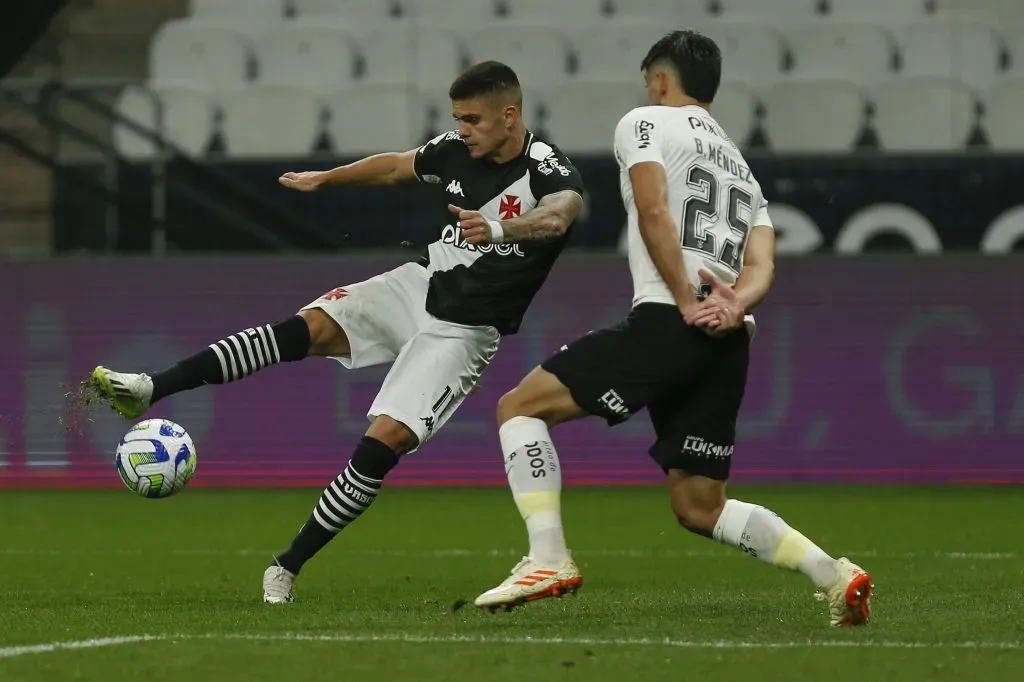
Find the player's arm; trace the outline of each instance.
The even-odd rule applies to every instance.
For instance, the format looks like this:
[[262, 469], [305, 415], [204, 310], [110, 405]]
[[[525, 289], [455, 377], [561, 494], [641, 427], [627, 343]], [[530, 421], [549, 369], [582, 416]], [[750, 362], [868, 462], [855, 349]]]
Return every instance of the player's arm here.
[[660, 276], [670, 290], [679, 309], [684, 312], [698, 303], [695, 293], [690, 285], [679, 241], [679, 235], [669, 208], [667, 179], [664, 166], [656, 161], [644, 161], [633, 165], [628, 169], [638, 216], [639, 231], [653, 263]]
[[742, 270], [734, 285], [729, 286], [720, 282], [710, 272], [700, 271], [700, 276], [711, 285], [711, 293], [703, 302], [691, 308], [684, 316], [688, 324], [703, 327], [713, 334], [728, 332], [743, 325], [745, 315], [764, 300], [774, 280], [775, 233], [769, 217], [763, 206], [757, 217], [756, 224], [748, 233]]
[[[582, 207], [582, 198], [576, 190], [564, 190], [542, 197], [535, 208], [518, 217], [505, 220], [487, 222], [478, 217], [479, 225], [469, 222], [477, 216], [476, 212], [466, 212], [466, 220], [460, 215], [461, 226], [466, 240], [473, 244], [473, 237], [484, 237], [482, 243], [488, 242], [501, 243], [529, 241], [550, 241], [563, 236], [578, 215]], [[475, 234], [474, 227], [481, 228], [480, 235]]]
[[742, 305], [744, 312], [749, 312], [763, 301], [770, 289], [774, 280], [775, 234], [773, 227], [758, 224], [749, 231], [743, 266], [734, 288], [738, 301]]
[[341, 185], [387, 186], [416, 178], [415, 161], [419, 148], [403, 152], [395, 152], [375, 154], [355, 162], [325, 171], [289, 172], [280, 177], [279, 181], [283, 186], [301, 191], [314, 191], [326, 186]]

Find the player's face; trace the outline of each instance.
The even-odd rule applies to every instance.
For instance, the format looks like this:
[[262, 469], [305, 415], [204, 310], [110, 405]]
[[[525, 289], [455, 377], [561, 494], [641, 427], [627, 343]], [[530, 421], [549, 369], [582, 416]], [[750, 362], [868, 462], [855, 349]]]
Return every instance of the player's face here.
[[506, 105], [495, 97], [484, 97], [453, 101], [453, 115], [458, 122], [458, 130], [469, 150], [472, 158], [483, 158], [492, 154], [508, 140], [514, 123], [515, 107]]

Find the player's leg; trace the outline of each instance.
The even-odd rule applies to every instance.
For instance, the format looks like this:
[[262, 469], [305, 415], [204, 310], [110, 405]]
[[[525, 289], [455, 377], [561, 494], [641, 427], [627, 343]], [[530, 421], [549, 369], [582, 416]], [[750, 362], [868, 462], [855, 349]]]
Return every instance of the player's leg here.
[[582, 586], [582, 577], [566, 546], [561, 517], [560, 499], [562, 483], [560, 463], [548, 429], [559, 423], [583, 417], [588, 414], [577, 405], [567, 387], [554, 375], [539, 366], [529, 373], [518, 386], [499, 400], [497, 412], [500, 439], [509, 485], [516, 505], [527, 527], [530, 550], [502, 583], [478, 596], [475, 601], [476, 607], [494, 609], [502, 607], [509, 609], [523, 602], [575, 592]]
[[[247, 329], [226, 337], [161, 371], [151, 374], [118, 372], [101, 366], [96, 368], [85, 385], [127, 419], [136, 419], [162, 398], [206, 385], [221, 384], [243, 379], [274, 364], [301, 360], [309, 356], [336, 357], [349, 367], [376, 364], [393, 360], [397, 347], [388, 353], [379, 340], [383, 327], [393, 337], [403, 330], [391, 330], [390, 326], [412, 323], [409, 315], [395, 315], [393, 303], [406, 280], [417, 273], [405, 269], [420, 267], [410, 264], [360, 283], [329, 291], [294, 315], [275, 323]], [[385, 319], [370, 325], [364, 312], [368, 309], [380, 310]], [[353, 359], [353, 346], [361, 357]]]
[[418, 441], [416, 435], [403, 424], [386, 415], [382, 415], [375, 418], [366, 433], [360, 440], [342, 472], [325, 488], [312, 512], [284, 551], [275, 555], [273, 563], [265, 570], [263, 578], [263, 599], [266, 604], [288, 603], [293, 601], [293, 584], [303, 566], [326, 546], [345, 528], [366, 512], [376, 498], [387, 474], [398, 464], [400, 457], [415, 448]]
[[643, 386], [648, 384], [653, 368], [640, 366], [628, 359], [637, 356], [644, 339], [641, 329], [647, 324], [647, 315], [641, 312], [619, 325], [580, 337], [532, 371], [517, 387], [502, 398], [498, 406], [499, 434], [509, 483], [516, 505], [527, 526], [530, 550], [504, 582], [476, 597], [475, 604], [482, 609], [510, 608], [522, 603], [578, 590], [582, 585], [582, 577], [566, 545], [561, 514], [561, 467], [548, 429], [558, 424], [591, 415], [603, 416], [611, 424], [623, 421], [646, 401]]
[[264, 601], [272, 604], [292, 601], [292, 583], [304, 565], [345, 528], [366, 512], [376, 498], [386, 476], [397, 464], [400, 457], [417, 449], [443, 427], [474, 387], [496, 351], [499, 339], [497, 331], [489, 327], [469, 328], [437, 321], [413, 337], [401, 350], [369, 412], [372, 422], [342, 473], [325, 488], [311, 514], [288, 548], [275, 557], [275, 561], [264, 573]]
[[741, 329], [729, 337], [720, 340], [700, 339], [701, 344], [712, 350], [701, 359], [709, 370], [700, 383], [684, 396], [670, 396], [650, 404], [649, 410], [658, 438], [650, 453], [667, 473], [672, 508], [680, 524], [690, 531], [738, 548], [747, 554], [769, 564], [804, 573], [830, 598], [833, 625], [862, 624], [869, 618], [868, 601], [871, 591], [870, 576], [844, 558], [836, 560], [770, 510], [758, 505], [726, 497], [726, 487], [735, 440], [735, 426], [745, 387], [749, 340]]

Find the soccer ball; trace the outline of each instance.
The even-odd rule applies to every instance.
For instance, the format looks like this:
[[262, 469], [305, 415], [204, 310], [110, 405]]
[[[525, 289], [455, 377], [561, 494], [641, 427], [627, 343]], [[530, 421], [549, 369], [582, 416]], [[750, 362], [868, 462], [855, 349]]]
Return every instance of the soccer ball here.
[[182, 427], [172, 421], [161, 419], [150, 419], [141, 422], [132, 427], [121, 440], [115, 453], [115, 467], [125, 485], [140, 496], [150, 498], [161, 498], [169, 496], [183, 489], [193, 476], [197, 465], [197, 455], [192, 439]]

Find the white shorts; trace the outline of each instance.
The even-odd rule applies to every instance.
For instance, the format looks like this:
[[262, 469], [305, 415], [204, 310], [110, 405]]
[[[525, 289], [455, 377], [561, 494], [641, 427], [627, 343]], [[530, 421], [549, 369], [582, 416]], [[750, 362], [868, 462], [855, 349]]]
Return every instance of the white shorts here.
[[320, 308], [341, 326], [349, 341], [351, 354], [334, 358], [349, 370], [394, 362], [367, 414], [369, 420], [384, 414], [407, 426], [417, 436], [420, 446], [442, 427], [475, 386], [498, 348], [500, 335], [494, 327], [461, 325], [437, 319], [424, 310], [429, 280], [427, 269], [416, 263], [408, 263], [373, 278], [328, 292], [302, 309]]

